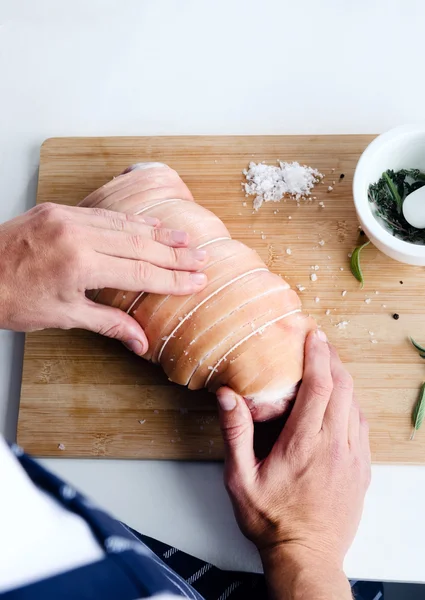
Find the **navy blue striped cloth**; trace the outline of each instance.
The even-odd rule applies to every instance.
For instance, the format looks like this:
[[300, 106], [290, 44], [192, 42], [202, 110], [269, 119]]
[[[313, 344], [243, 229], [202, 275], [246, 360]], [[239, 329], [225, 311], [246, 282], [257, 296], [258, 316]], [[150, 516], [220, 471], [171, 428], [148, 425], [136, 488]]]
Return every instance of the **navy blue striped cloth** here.
[[[0, 595], [3, 600], [110, 600], [137, 600], [161, 593], [168, 593], [195, 600], [266, 600], [267, 596], [265, 581], [262, 575], [222, 571], [211, 565], [167, 545], [142, 535], [109, 516], [69, 485], [50, 473], [29, 457], [15, 444], [10, 447], [30, 478], [37, 486], [51, 495], [66, 508], [84, 519], [106, 555], [103, 560], [48, 578]], [[380, 600], [383, 596], [382, 583], [353, 582], [352, 587], [355, 600]]]

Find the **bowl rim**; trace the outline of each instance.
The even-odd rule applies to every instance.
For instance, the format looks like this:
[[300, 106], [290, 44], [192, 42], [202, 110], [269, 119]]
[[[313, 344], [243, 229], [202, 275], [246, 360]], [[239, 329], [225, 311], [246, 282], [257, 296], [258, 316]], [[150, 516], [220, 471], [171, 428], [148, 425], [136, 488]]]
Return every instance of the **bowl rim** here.
[[373, 155], [386, 145], [390, 145], [394, 140], [414, 133], [418, 134], [422, 133], [425, 139], [425, 124], [412, 124], [397, 127], [377, 136], [366, 148], [363, 152], [356, 166], [353, 179], [353, 198], [356, 210], [359, 216], [365, 229], [380, 242], [385, 246], [393, 249], [401, 254], [411, 257], [425, 257], [425, 245], [419, 245], [404, 241], [394, 236], [385, 229], [377, 220], [370, 209], [367, 195], [364, 195], [362, 178], [365, 166]]

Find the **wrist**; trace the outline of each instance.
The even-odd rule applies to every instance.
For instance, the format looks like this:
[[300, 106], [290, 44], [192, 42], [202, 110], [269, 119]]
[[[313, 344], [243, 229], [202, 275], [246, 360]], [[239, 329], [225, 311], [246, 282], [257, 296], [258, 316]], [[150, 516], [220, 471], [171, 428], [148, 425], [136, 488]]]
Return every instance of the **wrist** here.
[[271, 600], [305, 600], [314, 596], [316, 600], [329, 600], [351, 598], [349, 583], [343, 572], [342, 560], [329, 553], [324, 553], [297, 543], [283, 543], [260, 551], [262, 562]]
[[287, 542], [260, 550], [260, 555], [265, 572], [271, 570], [278, 568], [288, 569], [292, 572], [298, 572], [317, 570], [328, 573], [343, 573], [343, 559], [329, 552], [317, 549], [310, 548], [299, 543]]

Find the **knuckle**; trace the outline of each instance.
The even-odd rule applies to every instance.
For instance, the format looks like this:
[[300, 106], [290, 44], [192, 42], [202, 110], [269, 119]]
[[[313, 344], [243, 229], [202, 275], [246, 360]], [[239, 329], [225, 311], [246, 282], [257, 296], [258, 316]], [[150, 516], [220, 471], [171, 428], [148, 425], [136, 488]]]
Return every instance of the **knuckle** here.
[[146, 241], [143, 236], [142, 236], [138, 234], [134, 234], [136, 235], [131, 235], [129, 238], [131, 247], [137, 255], [141, 255], [146, 249], [147, 243], [146, 245]]
[[335, 380], [334, 384], [339, 390], [348, 392], [352, 392], [354, 388], [354, 384], [352, 376], [346, 371], [342, 371]]
[[143, 261], [135, 261], [134, 267], [135, 271], [135, 277], [136, 281], [143, 284], [152, 279], [153, 274], [153, 270], [150, 264]]
[[333, 391], [333, 384], [331, 378], [329, 377], [317, 375], [312, 375], [307, 382], [309, 387], [310, 393], [317, 397], [321, 399], [328, 399]]
[[171, 277], [172, 279], [171, 284], [175, 291], [176, 290], [182, 290], [186, 288], [186, 275], [182, 272], [174, 270], [170, 270], [172, 271], [168, 271], [171, 273]]
[[345, 448], [343, 443], [340, 440], [336, 439], [331, 442], [329, 450], [329, 455], [331, 460], [333, 464], [339, 464], [343, 460], [345, 453]]
[[102, 325], [98, 328], [98, 333], [101, 335], [115, 339], [120, 337], [121, 327], [119, 322], [112, 322], [114, 323], [109, 323]]
[[232, 425], [222, 428], [222, 435], [225, 442], [229, 445], [234, 447], [241, 443], [247, 430], [247, 423], [240, 423]]

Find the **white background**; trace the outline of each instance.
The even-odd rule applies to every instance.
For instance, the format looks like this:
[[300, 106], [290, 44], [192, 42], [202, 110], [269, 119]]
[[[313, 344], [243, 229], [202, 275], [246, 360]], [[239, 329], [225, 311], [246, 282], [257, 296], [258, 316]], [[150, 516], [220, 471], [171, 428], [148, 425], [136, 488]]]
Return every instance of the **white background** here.
[[[216, 0], [209, 2], [201, 0], [75, 0], [66, 3], [60, 0], [0, 0], [0, 220], [4, 221], [32, 206], [35, 201], [39, 146], [49, 136], [80, 135], [350, 133], [373, 133], [423, 119], [425, 82], [423, 71], [425, 6], [421, 0], [296, 0]], [[220, 465], [155, 462], [50, 460], [45, 463], [86, 491], [133, 527], [225, 567], [247, 569], [260, 567], [255, 552], [237, 531], [221, 481]], [[358, 578], [425, 581], [424, 548], [425, 468], [376, 466], [361, 528], [346, 564], [348, 575]], [[0, 331], [0, 424], [9, 437], [14, 435], [20, 382], [23, 336]]]

